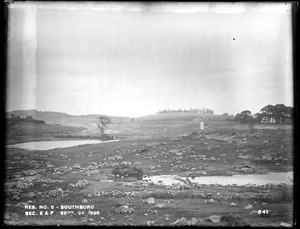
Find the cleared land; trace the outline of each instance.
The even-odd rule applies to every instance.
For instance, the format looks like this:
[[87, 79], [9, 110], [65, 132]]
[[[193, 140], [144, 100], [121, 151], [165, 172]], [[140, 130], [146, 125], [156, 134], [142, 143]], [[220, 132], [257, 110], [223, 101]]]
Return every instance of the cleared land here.
[[[197, 176], [226, 175], [293, 171], [293, 130], [291, 125], [258, 125], [251, 128], [247, 125], [239, 125], [233, 122], [226, 122], [206, 116], [205, 125], [205, 135], [199, 134], [199, 116], [183, 114], [164, 114], [135, 119], [134, 122], [115, 119], [108, 132], [119, 138], [119, 142], [81, 146], [36, 152], [17, 149], [6, 149], [5, 215], [5, 224], [23, 225], [72, 225], [184, 225], [189, 224], [203, 226], [278, 226], [282, 223], [293, 224], [293, 187], [289, 185], [241, 186], [229, 186], [199, 185], [191, 183], [168, 187], [157, 185], [132, 177], [112, 176], [113, 169], [121, 165], [126, 165], [130, 168], [134, 167], [141, 168], [146, 175], [173, 174], [192, 177]], [[6, 144], [37, 140], [77, 139], [97, 138], [97, 128], [93, 124], [82, 127], [68, 127], [56, 125], [34, 125], [29, 129], [27, 124], [10, 128]], [[93, 211], [83, 210], [81, 215], [76, 209], [66, 215], [61, 215], [60, 205], [94, 205]], [[28, 205], [38, 207], [45, 204], [49, 209], [27, 209]], [[56, 206], [52, 215], [45, 215], [46, 210], [50, 213], [52, 205]], [[35, 212], [37, 216], [26, 216], [24, 212]], [[150, 197], [155, 198], [153, 203]]]

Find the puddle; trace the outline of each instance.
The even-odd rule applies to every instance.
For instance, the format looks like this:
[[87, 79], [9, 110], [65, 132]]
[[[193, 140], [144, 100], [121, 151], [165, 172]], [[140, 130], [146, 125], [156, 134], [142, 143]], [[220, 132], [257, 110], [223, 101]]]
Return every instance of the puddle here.
[[286, 130], [294, 128], [291, 126], [293, 125], [254, 125], [253, 127], [256, 129], [264, 129], [273, 130], [280, 129], [284, 129]]
[[120, 141], [118, 140], [111, 140], [107, 141], [95, 140], [72, 140], [68, 141], [43, 141], [29, 142], [16, 144], [6, 146], [9, 148], [16, 148], [28, 150], [35, 150], [40, 151], [53, 149], [60, 148], [72, 147], [74, 146], [90, 144], [96, 144], [113, 142]]
[[[278, 184], [282, 183], [289, 184], [293, 184], [293, 171], [289, 172], [275, 172], [264, 174], [250, 174], [244, 175], [222, 176], [209, 176], [197, 177], [193, 179], [189, 178], [193, 183], [203, 184], [208, 185], [212, 184], [227, 185], [235, 185], [240, 186], [247, 185], [251, 184], [252, 185]], [[182, 181], [175, 179], [177, 178], [186, 179], [186, 177], [182, 177], [175, 175], [162, 175], [158, 176], [152, 176], [147, 178], [147, 180], [151, 181], [155, 184], [160, 183], [164, 185], [170, 185], [175, 184], [182, 183]]]

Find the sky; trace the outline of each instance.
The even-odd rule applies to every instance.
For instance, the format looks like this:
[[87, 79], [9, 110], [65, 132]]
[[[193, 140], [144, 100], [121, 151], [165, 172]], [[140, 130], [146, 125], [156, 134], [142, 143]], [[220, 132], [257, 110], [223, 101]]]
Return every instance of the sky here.
[[265, 105], [282, 103], [288, 106], [293, 106], [293, 87], [291, 3], [279, 3], [145, 3], [49, 2], [16, 2], [8, 6], [7, 79], [6, 110], [36, 109], [40, 111], [57, 111], [74, 115], [95, 114], [104, 114], [114, 116], [136, 117], [153, 114], [164, 109], [175, 109], [204, 108], [211, 109], [217, 114], [229, 113], [234, 115], [244, 110], [249, 110], [253, 113], [259, 112]]

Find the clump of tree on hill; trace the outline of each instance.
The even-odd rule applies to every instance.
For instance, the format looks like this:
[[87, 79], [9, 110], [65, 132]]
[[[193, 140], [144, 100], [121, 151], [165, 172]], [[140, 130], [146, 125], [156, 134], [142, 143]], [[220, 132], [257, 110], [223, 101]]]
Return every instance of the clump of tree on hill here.
[[7, 121], [8, 121], [9, 126], [10, 125], [14, 125], [18, 123], [28, 123], [41, 124], [45, 124], [45, 121], [41, 120], [37, 120], [32, 117], [33, 116], [27, 116], [24, 118], [19, 117], [21, 116], [16, 116], [13, 114], [11, 114]]
[[176, 110], [175, 108], [175, 110], [169, 109], [160, 110], [157, 112], [158, 114], [167, 113], [193, 113], [208, 114], [213, 115], [214, 113], [214, 111], [209, 109], [201, 108], [195, 108], [197, 109], [190, 108], [189, 110], [185, 109], [180, 109]]
[[287, 106], [283, 104], [277, 104], [275, 105], [268, 105], [264, 107], [257, 113], [253, 115], [251, 115], [251, 111], [247, 110], [243, 111], [240, 113], [236, 114], [235, 118], [234, 120], [240, 123], [252, 123], [256, 122], [271, 123], [281, 123], [292, 122], [293, 120], [293, 107]]

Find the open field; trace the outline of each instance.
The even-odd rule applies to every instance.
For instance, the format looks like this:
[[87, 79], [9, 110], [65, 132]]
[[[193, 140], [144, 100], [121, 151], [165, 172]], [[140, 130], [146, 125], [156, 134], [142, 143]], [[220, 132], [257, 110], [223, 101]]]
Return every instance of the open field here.
[[[205, 134], [199, 134], [199, 116], [193, 115], [172, 114], [168, 115], [158, 115], [136, 119], [132, 122], [119, 120], [114, 121], [107, 132], [117, 137], [121, 141], [102, 144], [86, 145], [37, 152], [8, 148], [6, 152], [5, 219], [6, 224], [21, 225], [68, 225], [72, 224], [81, 225], [180, 225], [219, 226], [278, 226], [282, 223], [293, 224], [293, 185], [236, 186], [202, 185], [193, 183], [193, 178], [189, 182], [174, 186], [156, 185], [134, 177], [112, 176], [113, 169], [121, 165], [143, 169], [143, 175], [175, 175], [195, 177], [218, 175], [227, 176], [237, 174], [263, 174], [267, 172], [285, 172], [293, 170], [293, 130], [291, 125], [258, 125], [251, 128], [247, 125], [239, 125], [233, 122], [227, 122], [209, 117], [205, 117]], [[19, 129], [10, 132], [7, 139], [8, 144], [28, 141], [79, 138], [97, 138], [98, 131], [95, 125], [78, 128], [48, 125], [31, 127], [18, 126]], [[93, 211], [68, 209], [61, 210], [61, 205], [94, 205]], [[35, 212], [35, 216], [26, 216], [25, 212]], [[39, 208], [44, 205], [49, 209], [28, 209], [34, 207]], [[69, 211], [65, 215], [61, 215], [61, 211]], [[45, 215], [47, 210], [49, 214], [53, 210], [52, 215]]]

